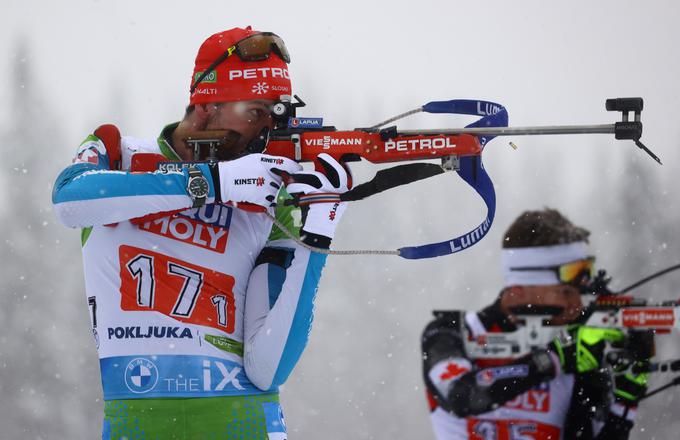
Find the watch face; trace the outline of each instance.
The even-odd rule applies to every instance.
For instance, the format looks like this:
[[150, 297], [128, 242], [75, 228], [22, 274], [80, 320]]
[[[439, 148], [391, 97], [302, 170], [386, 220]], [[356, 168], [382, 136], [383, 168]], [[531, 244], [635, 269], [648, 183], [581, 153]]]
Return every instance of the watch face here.
[[207, 196], [209, 192], [209, 185], [207, 181], [204, 177], [194, 177], [189, 181], [188, 188], [191, 195], [195, 198], [202, 198]]

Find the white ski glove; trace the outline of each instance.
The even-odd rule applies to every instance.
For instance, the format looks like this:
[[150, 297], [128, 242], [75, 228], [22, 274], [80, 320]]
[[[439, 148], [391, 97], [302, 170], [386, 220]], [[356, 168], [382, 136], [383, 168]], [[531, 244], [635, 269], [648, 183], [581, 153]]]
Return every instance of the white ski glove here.
[[242, 202], [253, 204], [268, 208], [276, 205], [276, 197], [282, 182], [281, 171], [292, 175], [303, 168], [293, 160], [283, 157], [260, 154], [250, 154], [234, 160], [219, 162], [217, 167], [221, 198], [221, 202], [231, 202], [237, 205]]
[[317, 197], [304, 197], [308, 200], [324, 198], [337, 201], [322, 203], [313, 203], [306, 205], [302, 204], [303, 208], [302, 229], [301, 234], [310, 233], [333, 239], [336, 228], [347, 206], [347, 202], [339, 202], [339, 195], [347, 191], [351, 180], [350, 171], [326, 153], [322, 153], [316, 158], [322, 166], [325, 172], [309, 171], [303, 171], [291, 175], [292, 183], [287, 184], [287, 191], [291, 194], [301, 194], [305, 196], [319, 196]]

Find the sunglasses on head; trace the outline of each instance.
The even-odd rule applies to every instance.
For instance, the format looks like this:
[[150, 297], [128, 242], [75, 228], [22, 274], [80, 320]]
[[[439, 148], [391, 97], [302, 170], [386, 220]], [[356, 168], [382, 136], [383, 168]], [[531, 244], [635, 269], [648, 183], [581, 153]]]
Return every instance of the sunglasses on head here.
[[513, 271], [554, 271], [556, 274], [559, 281], [564, 284], [580, 285], [590, 280], [594, 275], [594, 267], [595, 257], [587, 257], [586, 259], [578, 260], [555, 266], [537, 267], [520, 267], [512, 268]]
[[215, 68], [235, 53], [242, 61], [250, 62], [255, 61], [262, 61], [268, 59], [272, 51], [276, 53], [284, 62], [290, 63], [290, 56], [282, 39], [274, 33], [268, 32], [263, 32], [246, 37], [230, 47], [198, 76], [190, 90], [192, 94], [198, 85], [215, 70]]

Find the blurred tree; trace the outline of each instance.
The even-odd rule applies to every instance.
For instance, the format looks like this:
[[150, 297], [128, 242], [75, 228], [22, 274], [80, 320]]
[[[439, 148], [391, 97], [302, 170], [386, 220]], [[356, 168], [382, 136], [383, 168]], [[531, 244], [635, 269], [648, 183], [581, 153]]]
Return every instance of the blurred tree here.
[[620, 279], [624, 283], [628, 283], [673, 263], [678, 255], [670, 255], [668, 244], [673, 241], [673, 228], [671, 223], [673, 216], [669, 215], [675, 207], [667, 202], [662, 184], [659, 178], [659, 166], [640, 151], [633, 151], [640, 154], [629, 154], [625, 156], [625, 164], [619, 187], [617, 224], [622, 236], [626, 238], [625, 243], [620, 243], [618, 253], [620, 261], [615, 270], [621, 274], [626, 274], [626, 279]]
[[56, 175], [69, 159], [63, 152], [60, 125], [45, 99], [40, 86], [33, 81], [28, 44], [22, 39], [15, 46], [10, 86], [9, 117], [0, 134], [3, 161], [0, 166], [0, 175], [4, 176], [2, 200], [6, 201], [0, 215], [4, 237], [1, 251], [2, 304], [0, 316], [4, 331], [0, 338], [0, 421], [3, 438], [92, 438], [95, 433], [84, 431], [87, 427], [81, 422], [98, 416], [98, 407], [91, 403], [99, 393], [96, 356], [88, 332], [87, 304], [83, 293], [80, 262], [72, 259], [78, 252], [78, 234], [56, 223], [51, 208], [51, 188]]
[[[620, 189], [614, 199], [617, 206], [612, 206], [612, 213], [616, 212], [614, 228], [617, 232], [616, 236], [625, 238], [620, 242], [610, 244], [616, 256], [613, 260], [614, 265], [610, 270], [615, 279], [614, 289], [623, 288], [644, 277], [678, 262], [679, 257], [676, 237], [677, 207], [664, 188], [659, 166], [641, 151], [633, 151], [625, 155], [625, 163], [617, 185]], [[675, 414], [667, 409], [678, 390], [669, 390], [664, 393], [641, 403], [636, 422], [631, 438], [650, 438], [652, 432], [659, 438], [674, 438], [678, 427], [673, 425]], [[635, 296], [655, 301], [677, 299], [677, 282], [680, 278], [680, 274], [676, 273], [655, 280], [631, 292]], [[656, 337], [657, 359], [676, 359], [680, 354], [678, 343], [679, 334], [670, 334]], [[666, 375], [652, 375], [649, 386], [653, 389], [672, 379]]]

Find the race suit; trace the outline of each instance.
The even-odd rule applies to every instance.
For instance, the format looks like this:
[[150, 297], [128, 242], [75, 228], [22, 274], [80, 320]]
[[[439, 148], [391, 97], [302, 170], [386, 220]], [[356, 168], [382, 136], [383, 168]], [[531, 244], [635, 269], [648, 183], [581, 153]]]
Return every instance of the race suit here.
[[[108, 146], [98, 136], [90, 135], [78, 150], [74, 163], [64, 170], [55, 183], [53, 198], [55, 213], [66, 226], [84, 228], [82, 234], [85, 287], [91, 314], [92, 328], [99, 355], [105, 407], [104, 438], [253, 438], [284, 439], [287, 434], [278, 402], [278, 386], [284, 383], [301, 355], [311, 329], [313, 302], [326, 255], [309, 251], [284, 237], [267, 216], [214, 202], [215, 189], [206, 164], [198, 165], [211, 184], [208, 203], [199, 209], [186, 209], [193, 204], [186, 191], [188, 171], [160, 172], [129, 172], [132, 157], [139, 153], [161, 153], [171, 162], [179, 159], [168, 143], [174, 125], [166, 127], [156, 143], [125, 136], [120, 141], [122, 171], [110, 171]], [[275, 215], [292, 229], [292, 208], [278, 209]], [[143, 217], [157, 212], [170, 214]]]
[[634, 411], [627, 411], [618, 404], [610, 404], [611, 386], [607, 373], [562, 374], [548, 350], [538, 350], [514, 360], [496, 360], [470, 359], [466, 353], [464, 338], [478, 338], [492, 332], [511, 332], [517, 328], [502, 314], [497, 303], [477, 313], [459, 311], [435, 312], [435, 319], [426, 327], [422, 336], [423, 369], [433, 426], [437, 440], [545, 440], [572, 439], [625, 440], [633, 424]]

